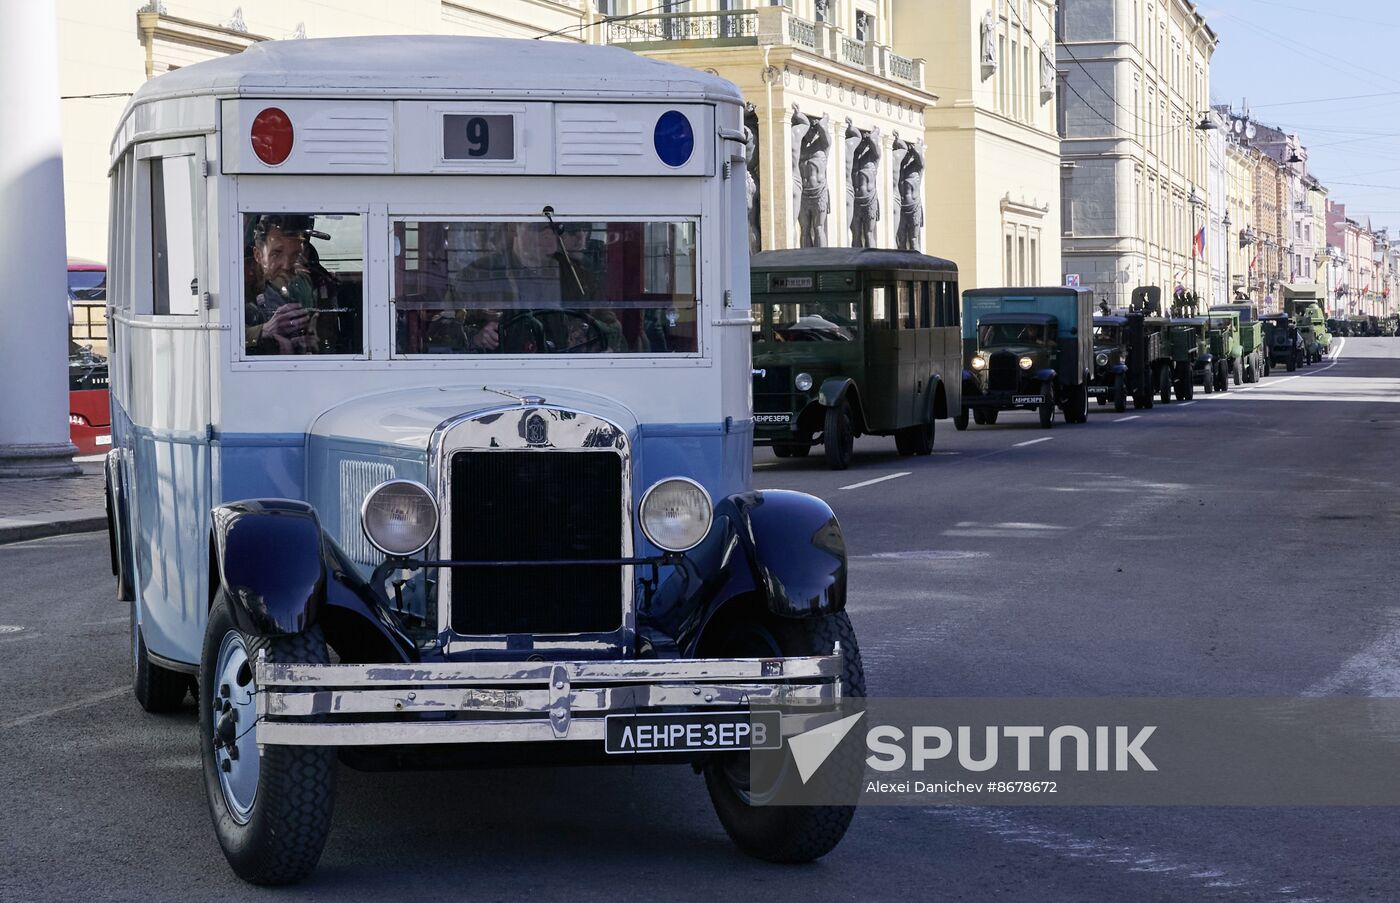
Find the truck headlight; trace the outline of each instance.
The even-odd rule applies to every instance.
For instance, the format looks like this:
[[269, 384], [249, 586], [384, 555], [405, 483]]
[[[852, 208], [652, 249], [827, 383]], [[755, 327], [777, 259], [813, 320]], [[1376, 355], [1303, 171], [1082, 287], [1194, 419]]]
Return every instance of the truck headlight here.
[[1104, 367], [1108, 365], [1109, 361], [1109, 356], [1105, 353], [1100, 353], [1096, 355], [1095, 362], [1100, 367]]
[[398, 557], [415, 554], [427, 546], [437, 532], [439, 521], [439, 511], [433, 496], [426, 487], [414, 481], [397, 479], [378, 484], [366, 497], [361, 509], [361, 524], [366, 536], [374, 546], [388, 555]]
[[651, 486], [643, 496], [639, 508], [639, 523], [643, 533], [652, 544], [666, 552], [683, 552], [692, 549], [702, 541], [708, 532], [713, 518], [713, 508], [711, 500], [705, 489], [694, 481], [683, 477], [674, 477], [661, 480]]
[[802, 392], [806, 392], [810, 390], [814, 384], [813, 377], [809, 374], [804, 372], [799, 374], [795, 377], [794, 384], [797, 390]]
[[971, 369], [978, 371], [986, 369], [987, 365], [987, 359], [981, 355], [975, 355], [971, 361]]
[[1019, 365], [1022, 370], [1030, 370], [1034, 364], [1034, 359], [1028, 356], [1024, 356], [1019, 359]]

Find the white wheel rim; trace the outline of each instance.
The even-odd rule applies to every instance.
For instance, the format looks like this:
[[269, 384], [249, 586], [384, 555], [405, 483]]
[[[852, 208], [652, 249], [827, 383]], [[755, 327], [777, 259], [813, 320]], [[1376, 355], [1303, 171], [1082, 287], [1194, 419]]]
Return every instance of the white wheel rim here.
[[[242, 636], [236, 631], [229, 631], [222, 640], [216, 665], [214, 685], [204, 690], [211, 695], [211, 717], [213, 722], [214, 758], [222, 794], [231, 816], [240, 824], [247, 824], [256, 800], [259, 773], [259, 756], [254, 728], [256, 716], [255, 689], [248, 652]], [[231, 732], [232, 743], [227, 742]]]

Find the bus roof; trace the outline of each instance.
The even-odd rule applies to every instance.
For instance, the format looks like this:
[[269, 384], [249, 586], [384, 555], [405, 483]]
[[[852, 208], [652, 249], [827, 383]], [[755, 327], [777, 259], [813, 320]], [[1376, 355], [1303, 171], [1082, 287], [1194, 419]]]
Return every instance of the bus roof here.
[[752, 256], [751, 267], [755, 270], [846, 270], [858, 268], [874, 269], [933, 270], [957, 272], [957, 264], [951, 261], [910, 251], [873, 248], [804, 248], [761, 252]]
[[525, 97], [619, 100], [698, 99], [742, 104], [742, 95], [732, 83], [698, 70], [646, 58], [620, 48], [553, 41], [431, 35], [427, 36], [375, 36], [257, 42], [241, 53], [190, 65], [149, 80], [137, 90], [127, 108], [157, 100], [202, 95], [235, 96], [462, 96]]

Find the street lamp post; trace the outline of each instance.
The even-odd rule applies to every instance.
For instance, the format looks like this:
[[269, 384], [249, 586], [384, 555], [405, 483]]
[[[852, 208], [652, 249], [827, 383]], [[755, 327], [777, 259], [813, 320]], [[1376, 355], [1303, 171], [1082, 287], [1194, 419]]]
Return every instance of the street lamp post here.
[[1193, 185], [1188, 201], [1192, 210], [1191, 257], [1192, 293], [1194, 301], [1199, 302], [1197, 275], [1196, 237], [1199, 233], [1197, 222], [1198, 209], [1204, 204]]
[[1225, 302], [1229, 303], [1234, 300], [1231, 282], [1230, 264], [1232, 235], [1231, 231], [1232, 223], [1228, 210], [1227, 210], [1222, 221], [1222, 225], [1226, 239], [1225, 246]]

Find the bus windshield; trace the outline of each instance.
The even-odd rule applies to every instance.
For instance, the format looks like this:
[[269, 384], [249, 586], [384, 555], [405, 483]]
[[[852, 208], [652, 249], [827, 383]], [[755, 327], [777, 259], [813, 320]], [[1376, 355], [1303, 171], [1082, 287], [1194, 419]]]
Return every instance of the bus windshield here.
[[853, 301], [814, 301], [810, 302], [770, 304], [770, 311], [773, 340], [779, 342], [855, 342], [859, 335], [859, 320], [858, 305]]
[[697, 229], [690, 221], [559, 221], [557, 228], [546, 221], [451, 221], [404, 219], [393, 222], [393, 295], [396, 355], [591, 353], [670, 354], [698, 352], [697, 269]]

